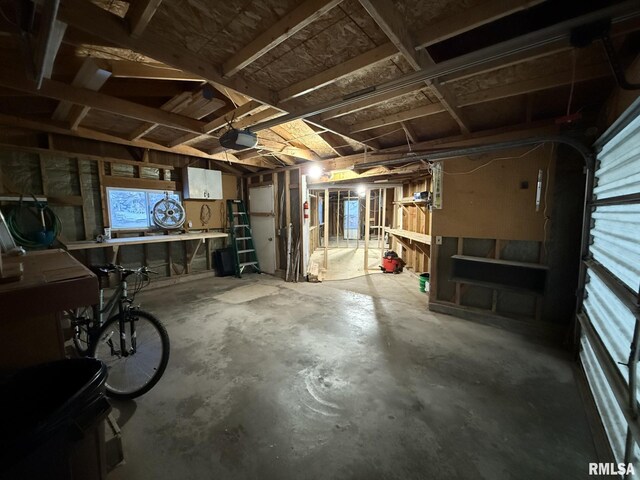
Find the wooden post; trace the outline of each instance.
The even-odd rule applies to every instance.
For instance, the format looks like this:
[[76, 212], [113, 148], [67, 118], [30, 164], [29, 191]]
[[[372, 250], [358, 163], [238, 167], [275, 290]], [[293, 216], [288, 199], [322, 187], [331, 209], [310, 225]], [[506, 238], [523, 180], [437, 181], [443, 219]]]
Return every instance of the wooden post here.
[[[457, 282], [456, 281], [455, 288], [455, 303], [458, 305], [462, 304], [461, 303], [461, 283]], [[462, 237], [458, 237], [457, 242], [457, 254], [462, 256], [463, 252], [463, 246], [464, 240]]]
[[368, 254], [370, 231], [369, 233], [370, 228], [371, 200], [371, 190], [367, 188], [365, 198], [365, 228], [364, 251], [364, 268], [365, 274], [368, 270]]
[[325, 188], [324, 199], [324, 212], [323, 210], [324, 218], [324, 268], [328, 270], [328, 249], [329, 227], [329, 190]]
[[290, 184], [290, 170], [285, 170], [285, 203], [286, 201], [285, 210], [285, 225], [288, 229], [288, 226], [291, 222], [291, 207]]
[[82, 166], [80, 159], [76, 157], [76, 162], [78, 174], [78, 178], [80, 193], [82, 200], [82, 207], [81, 205], [82, 212], [83, 224], [84, 236], [85, 240], [90, 240], [90, 233], [88, 217], [86, 204], [85, 191], [83, 183]]
[[382, 208], [381, 223], [380, 234], [382, 239], [381, 242], [382, 247], [381, 256], [384, 255], [384, 251], [385, 244], [384, 240], [386, 223], [386, 212], [387, 194], [387, 190], [388, 189], [384, 188], [382, 198]]
[[98, 163], [98, 174], [100, 194], [101, 200], [103, 219], [103, 227], [111, 227], [108, 211], [107, 209], [106, 188], [104, 185], [104, 178], [105, 174], [104, 161], [100, 160]]
[[336, 219], [336, 247], [339, 247], [339, 229], [340, 219], [339, 215], [340, 205], [340, 190], [338, 190], [337, 194], [337, 198]]

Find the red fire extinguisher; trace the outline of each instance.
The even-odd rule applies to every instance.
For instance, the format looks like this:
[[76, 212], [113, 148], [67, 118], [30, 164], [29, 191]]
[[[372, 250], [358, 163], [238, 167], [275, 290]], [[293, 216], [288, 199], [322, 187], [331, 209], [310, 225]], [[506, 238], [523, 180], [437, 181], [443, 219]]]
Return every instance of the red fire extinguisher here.
[[305, 201], [303, 205], [304, 215], [304, 220], [309, 219], [309, 205], [308, 201]]

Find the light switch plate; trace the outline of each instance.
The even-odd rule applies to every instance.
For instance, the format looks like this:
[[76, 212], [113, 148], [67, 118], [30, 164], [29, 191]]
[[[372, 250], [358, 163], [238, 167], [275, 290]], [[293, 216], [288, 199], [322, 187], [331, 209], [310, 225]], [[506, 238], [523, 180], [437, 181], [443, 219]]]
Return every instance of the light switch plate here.
[[442, 245], [443, 237], [441, 236], [437, 236], [435, 237], [436, 241], [437, 246], [438, 245]]

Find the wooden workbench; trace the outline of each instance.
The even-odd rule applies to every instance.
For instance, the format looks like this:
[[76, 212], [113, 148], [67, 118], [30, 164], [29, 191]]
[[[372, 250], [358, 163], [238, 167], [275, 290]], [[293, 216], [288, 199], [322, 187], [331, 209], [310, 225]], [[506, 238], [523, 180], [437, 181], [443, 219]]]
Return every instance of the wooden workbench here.
[[64, 345], [61, 323], [61, 312], [81, 306], [97, 304], [99, 295], [97, 277], [69, 254], [61, 249], [30, 252], [23, 256], [5, 256], [3, 262], [6, 267], [22, 263], [24, 273], [20, 280], [0, 284], [0, 370], [7, 371], [64, 358]]

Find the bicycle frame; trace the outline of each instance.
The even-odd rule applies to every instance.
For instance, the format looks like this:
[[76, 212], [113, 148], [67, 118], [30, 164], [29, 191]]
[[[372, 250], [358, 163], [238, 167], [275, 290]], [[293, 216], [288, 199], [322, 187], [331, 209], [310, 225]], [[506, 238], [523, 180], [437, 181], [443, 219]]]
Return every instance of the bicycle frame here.
[[[125, 277], [116, 288], [114, 292], [105, 304], [104, 297], [104, 289], [100, 289], [99, 305], [94, 306], [94, 318], [97, 318], [100, 326], [104, 324], [115, 312], [116, 307], [118, 309], [119, 317], [120, 345], [120, 351], [121, 355], [126, 356], [135, 352], [136, 347], [135, 336], [135, 328], [133, 324], [131, 326], [131, 344], [132, 350], [130, 353], [126, 347], [125, 325], [127, 308], [125, 304], [128, 294], [127, 282]], [[110, 345], [113, 354], [115, 352], [111, 343]]]

